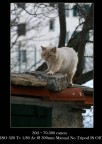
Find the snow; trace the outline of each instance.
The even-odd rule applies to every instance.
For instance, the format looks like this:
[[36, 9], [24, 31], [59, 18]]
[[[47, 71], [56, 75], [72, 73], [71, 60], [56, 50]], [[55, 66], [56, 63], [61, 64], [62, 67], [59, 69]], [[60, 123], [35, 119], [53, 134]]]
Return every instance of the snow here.
[[93, 80], [91, 80], [89, 81], [84, 84], [83, 85], [83, 86], [87, 86], [93, 88]]
[[[86, 111], [87, 112], [82, 114], [83, 116], [83, 122], [84, 128], [93, 128], [93, 106], [91, 106], [91, 109], [85, 109]], [[91, 80], [89, 81], [84, 84], [83, 85], [83, 86], [87, 86], [93, 88], [93, 80]]]

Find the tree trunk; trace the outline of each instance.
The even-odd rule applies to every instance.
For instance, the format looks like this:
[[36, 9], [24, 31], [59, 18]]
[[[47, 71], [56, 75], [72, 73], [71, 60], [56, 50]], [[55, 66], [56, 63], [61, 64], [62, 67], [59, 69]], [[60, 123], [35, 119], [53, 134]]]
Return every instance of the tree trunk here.
[[87, 72], [83, 74], [82, 73], [79, 77], [75, 77], [73, 80], [73, 82], [78, 84], [82, 84], [92, 79], [93, 79], [93, 70]]
[[47, 65], [45, 61], [43, 64], [38, 67], [35, 71], [45, 71], [47, 69]]
[[83, 26], [83, 27], [80, 37], [78, 44], [79, 48], [78, 49], [78, 56], [79, 60], [77, 70], [76, 75], [81, 75], [83, 71], [84, 65], [84, 55], [86, 42], [86, 38], [88, 31], [92, 29], [93, 27], [93, 5], [92, 5], [88, 14], [86, 17], [85, 22]]
[[58, 6], [59, 19], [60, 29], [60, 34], [58, 47], [62, 47], [65, 46], [66, 32], [66, 23], [65, 10], [65, 4], [63, 3], [59, 3]]

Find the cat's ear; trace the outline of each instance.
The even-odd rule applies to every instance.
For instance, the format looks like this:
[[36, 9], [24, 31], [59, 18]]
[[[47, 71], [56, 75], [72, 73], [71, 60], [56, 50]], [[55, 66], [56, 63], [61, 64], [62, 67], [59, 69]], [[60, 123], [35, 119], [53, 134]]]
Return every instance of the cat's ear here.
[[53, 51], [55, 54], [57, 49], [56, 47], [52, 48], [51, 51]]
[[46, 48], [42, 46], [41, 45], [42, 50], [46, 50]]

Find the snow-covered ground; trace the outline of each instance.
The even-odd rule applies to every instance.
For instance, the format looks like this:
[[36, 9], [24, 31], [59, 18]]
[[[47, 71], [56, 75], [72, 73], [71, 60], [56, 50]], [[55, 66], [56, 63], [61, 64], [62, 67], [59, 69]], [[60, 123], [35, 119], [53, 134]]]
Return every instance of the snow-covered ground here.
[[[93, 128], [93, 117], [94, 119], [93, 114], [93, 106], [91, 106], [91, 109], [85, 109], [86, 111], [87, 112], [82, 114], [83, 116], [83, 122], [84, 128]], [[93, 80], [91, 80], [89, 81], [84, 84], [83, 85], [83, 86], [87, 86], [93, 88]]]
[[87, 86], [93, 88], [93, 80], [91, 80], [89, 81], [84, 84], [83, 85], [83, 86]]

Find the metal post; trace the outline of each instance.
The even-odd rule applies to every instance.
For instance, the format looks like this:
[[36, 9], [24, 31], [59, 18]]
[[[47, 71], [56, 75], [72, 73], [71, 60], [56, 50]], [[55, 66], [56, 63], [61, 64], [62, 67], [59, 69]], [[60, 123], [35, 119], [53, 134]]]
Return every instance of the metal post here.
[[34, 47], [34, 58], [35, 70], [36, 68], [36, 47]]
[[21, 71], [21, 53], [20, 52], [21, 42], [19, 42], [19, 48], [18, 46], [19, 50], [19, 74]]

